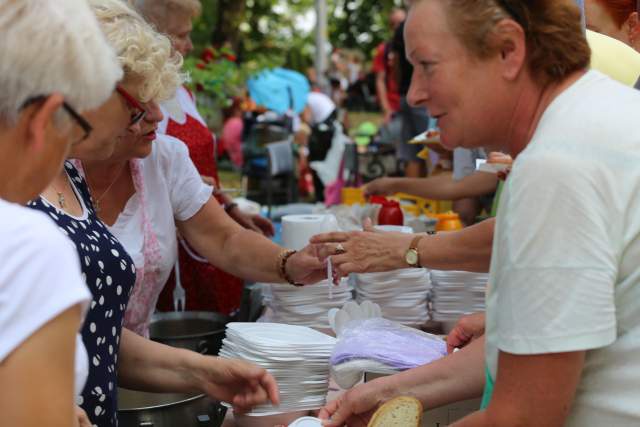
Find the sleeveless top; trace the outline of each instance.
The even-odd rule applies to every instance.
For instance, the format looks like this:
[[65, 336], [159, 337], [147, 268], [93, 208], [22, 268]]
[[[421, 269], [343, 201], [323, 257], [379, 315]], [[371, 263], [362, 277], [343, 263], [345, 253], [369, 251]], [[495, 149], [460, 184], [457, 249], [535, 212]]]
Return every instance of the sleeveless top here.
[[98, 427], [108, 427], [117, 426], [117, 366], [119, 345], [125, 311], [130, 294], [136, 278], [135, 267], [131, 258], [119, 242], [99, 219], [94, 209], [87, 184], [70, 162], [65, 162], [65, 169], [73, 189], [83, 209], [82, 217], [75, 217], [59, 209], [41, 196], [28, 204], [29, 207], [45, 212], [54, 220], [64, 234], [68, 236], [76, 246], [81, 263], [82, 275], [92, 294], [92, 301], [81, 331], [82, 338], [89, 357], [89, 375], [83, 392], [77, 399], [77, 403], [85, 410], [92, 424]]

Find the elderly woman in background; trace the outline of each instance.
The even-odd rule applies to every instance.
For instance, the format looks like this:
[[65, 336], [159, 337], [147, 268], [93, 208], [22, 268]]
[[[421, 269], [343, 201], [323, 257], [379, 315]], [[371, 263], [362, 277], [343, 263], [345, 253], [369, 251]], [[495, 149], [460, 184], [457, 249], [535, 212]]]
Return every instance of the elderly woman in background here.
[[[74, 413], [74, 395], [80, 393], [85, 382], [88, 365], [87, 354], [77, 334], [91, 298], [80, 272], [78, 254], [46, 216], [20, 206], [38, 195], [58, 173], [71, 145], [85, 139], [92, 130], [80, 113], [97, 107], [108, 99], [122, 74], [116, 58], [85, 2], [80, 0], [2, 0], [0, 4], [0, 196], [0, 380], [0, 410], [3, 426], [67, 426], [78, 425]], [[25, 43], [36, 45], [39, 49], [29, 49]]]
[[[181, 140], [188, 148], [190, 156], [198, 171], [206, 181], [216, 187], [216, 197], [229, 215], [242, 226], [269, 236], [274, 234], [273, 226], [267, 219], [260, 216], [244, 214], [220, 186], [216, 164], [214, 137], [197, 108], [194, 95], [185, 87], [181, 85], [172, 97], [161, 104], [164, 117], [158, 128], [159, 133], [166, 134]], [[183, 240], [181, 240], [179, 259], [181, 285], [186, 290], [187, 310], [209, 310], [229, 314], [239, 308], [244, 285], [244, 281], [210, 264]], [[201, 12], [201, 4], [199, 0], [131, 0], [140, 13], [160, 31], [170, 37], [174, 49], [185, 57], [194, 49], [191, 40], [192, 22]], [[176, 285], [172, 275], [163, 291], [157, 307], [162, 310], [174, 310], [172, 294]]]
[[[640, 419], [640, 363], [635, 355], [640, 349], [640, 268], [636, 262], [640, 247], [640, 221], [632, 214], [640, 208], [638, 193], [640, 138], [635, 130], [640, 94], [594, 71], [588, 71], [589, 49], [582, 33], [577, 9], [569, 0], [512, 1], [422, 0], [413, 5], [407, 24], [407, 55], [416, 67], [409, 96], [414, 104], [427, 106], [438, 118], [445, 147], [490, 147], [498, 141], [498, 147], [516, 157], [498, 212], [487, 301], [485, 381], [476, 356], [466, 361], [475, 371], [460, 374], [454, 390], [470, 389], [477, 393], [484, 384], [483, 410], [460, 421], [455, 426], [569, 425], [574, 426], [635, 425]], [[334, 415], [330, 425], [363, 425], [360, 418], [386, 398], [381, 389], [366, 399], [348, 395], [327, 407], [322, 416]], [[430, 408], [430, 397], [448, 390], [442, 382], [423, 380], [428, 366], [395, 377], [396, 393], [415, 393]], [[399, 257], [411, 243], [406, 239], [389, 251]], [[444, 359], [440, 367], [471, 354], [465, 350]]]
[[[127, 334], [138, 337], [127, 331], [122, 332], [125, 311], [136, 277], [135, 263], [125, 249], [98, 218], [95, 207], [101, 202], [99, 196], [92, 200], [87, 184], [72, 164], [67, 162], [64, 172], [31, 206], [47, 213], [74, 243], [81, 259], [82, 273], [94, 297], [82, 333], [91, 361], [88, 382], [78, 402], [86, 410], [94, 426], [117, 426], [117, 387], [119, 382], [130, 388], [152, 391], [191, 391], [206, 392], [214, 397], [245, 408], [268, 398], [277, 402], [277, 387], [272, 377], [263, 370], [244, 362], [217, 359], [139, 339], [127, 339]], [[117, 139], [128, 132], [139, 133], [143, 117], [147, 114], [142, 101], [161, 95], [163, 86], [174, 87], [181, 80], [178, 71], [181, 61], [173, 56], [168, 40], [158, 34], [124, 3], [118, 0], [91, 0], [91, 4], [108, 39], [115, 48], [125, 73], [108, 103], [86, 117], [94, 130], [85, 141], [72, 149], [70, 156], [85, 161], [104, 160], [112, 154]]]

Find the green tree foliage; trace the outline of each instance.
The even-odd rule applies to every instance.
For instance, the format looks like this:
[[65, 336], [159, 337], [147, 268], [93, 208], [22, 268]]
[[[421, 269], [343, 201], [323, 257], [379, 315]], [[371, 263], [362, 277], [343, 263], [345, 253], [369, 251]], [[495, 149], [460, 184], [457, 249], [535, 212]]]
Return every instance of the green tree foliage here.
[[369, 56], [379, 43], [391, 37], [391, 31], [388, 24], [388, 20], [391, 10], [402, 3], [397, 0], [329, 0], [330, 4], [329, 29], [329, 37], [333, 46], [341, 48], [358, 49]]
[[[195, 54], [199, 55], [207, 45], [227, 46], [237, 53], [241, 62], [256, 60], [260, 63], [265, 62], [265, 57], [270, 62], [303, 71], [312, 64], [315, 49], [313, 32], [302, 35], [297, 29], [296, 21], [304, 16], [313, 18], [314, 0], [203, 0], [203, 15], [194, 25], [193, 39], [196, 50]], [[328, 0], [329, 20], [329, 39], [333, 47], [361, 50], [368, 58], [377, 44], [391, 36], [387, 22], [390, 11], [395, 6], [401, 4], [401, 0]]]

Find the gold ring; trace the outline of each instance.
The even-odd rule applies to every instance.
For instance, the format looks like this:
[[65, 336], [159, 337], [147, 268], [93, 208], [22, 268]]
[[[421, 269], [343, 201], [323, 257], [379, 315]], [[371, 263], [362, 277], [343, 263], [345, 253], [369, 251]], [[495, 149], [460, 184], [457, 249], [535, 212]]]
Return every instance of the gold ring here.
[[339, 243], [336, 248], [335, 253], [337, 255], [346, 253], [346, 250], [341, 243]]

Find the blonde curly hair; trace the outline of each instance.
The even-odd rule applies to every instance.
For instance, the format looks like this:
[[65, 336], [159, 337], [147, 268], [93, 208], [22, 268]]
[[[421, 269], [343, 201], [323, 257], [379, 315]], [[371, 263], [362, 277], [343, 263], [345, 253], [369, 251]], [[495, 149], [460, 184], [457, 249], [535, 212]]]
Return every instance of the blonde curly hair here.
[[108, 40], [115, 49], [125, 74], [124, 81], [131, 82], [138, 87], [137, 96], [142, 103], [152, 101], [161, 102], [173, 97], [178, 87], [184, 80], [184, 75], [180, 72], [182, 65], [182, 57], [172, 49], [171, 41], [165, 36], [157, 32], [134, 10], [126, 2], [119, 0], [89, 0], [90, 5], [100, 24]]

